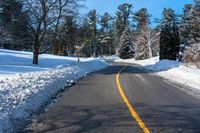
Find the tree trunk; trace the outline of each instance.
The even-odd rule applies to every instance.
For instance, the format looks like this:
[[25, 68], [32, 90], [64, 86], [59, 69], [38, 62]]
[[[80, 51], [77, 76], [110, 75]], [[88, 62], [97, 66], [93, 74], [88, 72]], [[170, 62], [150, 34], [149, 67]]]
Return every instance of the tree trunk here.
[[2, 42], [1, 44], [1, 48], [4, 48], [4, 44]]
[[31, 63], [38, 65], [38, 61], [39, 53], [39, 47], [35, 45], [34, 45], [33, 58], [33, 62]]
[[148, 58], [151, 59], [153, 55], [152, 56], [152, 52], [151, 45], [150, 38], [149, 36], [148, 45]]

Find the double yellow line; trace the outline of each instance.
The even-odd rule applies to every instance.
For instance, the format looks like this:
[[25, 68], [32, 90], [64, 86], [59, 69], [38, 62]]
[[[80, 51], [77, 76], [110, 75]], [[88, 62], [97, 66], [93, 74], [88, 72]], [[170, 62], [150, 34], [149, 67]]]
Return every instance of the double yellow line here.
[[132, 116], [136, 121], [140, 127], [144, 132], [145, 133], [150, 133], [149, 129], [148, 129], [142, 120], [132, 106], [126, 96], [123, 90], [119, 81], [119, 77], [121, 72], [127, 67], [127, 65], [125, 66], [121, 69], [120, 70], [116, 76], [116, 81], [118, 88], [119, 91], [123, 100], [127, 106]]

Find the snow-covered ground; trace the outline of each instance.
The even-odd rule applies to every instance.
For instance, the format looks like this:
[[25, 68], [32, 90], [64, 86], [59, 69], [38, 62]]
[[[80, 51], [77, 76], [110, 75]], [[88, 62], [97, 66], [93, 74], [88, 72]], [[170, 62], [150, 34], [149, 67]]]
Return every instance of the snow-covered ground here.
[[39, 56], [39, 65], [32, 65], [32, 53], [28, 52], [12, 51], [10, 50], [0, 49], [0, 133], [10, 132], [14, 132], [16, 128], [16, 124], [20, 124], [22, 123], [35, 112], [51, 98], [57, 94], [61, 90], [65, 87], [70, 85], [77, 80], [82, 77], [91, 72], [99, 70], [105, 68], [107, 65], [107, 63], [101, 60], [92, 58], [80, 58], [80, 63], [77, 62], [78, 59], [73, 57], [66, 57], [50, 55], [44, 54]]
[[193, 92], [194, 90], [196, 93], [197, 89], [200, 93], [200, 69], [193, 67], [185, 66], [184, 63], [179, 62], [170, 60], [165, 60], [159, 61], [159, 57], [155, 57], [150, 59], [144, 60], [138, 60], [130, 59], [124, 60], [118, 59], [114, 60], [117, 62], [132, 63], [137, 64], [148, 70], [153, 70], [154, 72], [155, 73], [173, 82], [175, 82], [190, 88], [193, 88]]

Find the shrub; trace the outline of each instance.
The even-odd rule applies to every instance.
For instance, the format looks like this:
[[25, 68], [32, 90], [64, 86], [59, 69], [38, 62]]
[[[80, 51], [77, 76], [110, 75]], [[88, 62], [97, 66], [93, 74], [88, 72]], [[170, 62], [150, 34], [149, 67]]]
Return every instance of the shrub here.
[[194, 65], [198, 67], [199, 69], [200, 67], [200, 43], [195, 43], [197, 44], [193, 44], [189, 47], [186, 47], [185, 52], [184, 50], [183, 61], [188, 65]]

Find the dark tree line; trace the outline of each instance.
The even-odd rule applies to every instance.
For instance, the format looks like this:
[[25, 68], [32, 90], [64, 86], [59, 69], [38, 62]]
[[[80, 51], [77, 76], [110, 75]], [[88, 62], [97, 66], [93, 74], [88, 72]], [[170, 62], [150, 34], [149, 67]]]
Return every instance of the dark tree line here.
[[[163, 11], [163, 16], [156, 28], [151, 28], [151, 16], [146, 8], [142, 8], [137, 11], [133, 11], [134, 7], [132, 4], [126, 3], [119, 5], [115, 15], [113, 16], [106, 12], [101, 15], [94, 9], [94, 10], [89, 11], [87, 15], [83, 16], [80, 15], [78, 10], [82, 7], [81, 0], [37, 0], [39, 1], [31, 0], [2, 0], [0, 4], [0, 43], [2, 48], [16, 49], [21, 50], [33, 50], [33, 64], [38, 64], [38, 58], [40, 54], [47, 53], [52, 53], [56, 55], [73, 56], [83, 56], [87, 57], [92, 56], [99, 56], [116, 54], [123, 58], [147, 59], [160, 55], [160, 59], [170, 59], [174, 60], [178, 59], [180, 51], [180, 44], [182, 43], [192, 48], [194, 43], [198, 43], [200, 40], [200, 30], [199, 25], [200, 19], [200, 0], [194, 0], [194, 4], [186, 4], [183, 10], [183, 14], [177, 15], [173, 9], [169, 8], [165, 8]], [[191, 55], [189, 56], [184, 56], [184, 60], [194, 57]], [[184, 52], [188, 54], [193, 52]]]
[[11, 0], [2, 0], [0, 4], [0, 40], [1, 48], [18, 49], [18, 50], [22, 49], [31, 49], [31, 47], [32, 37], [31, 37], [28, 25], [28, 19], [27, 13], [23, 11], [23, 4], [21, 1]]
[[160, 60], [165, 59], [175, 60], [178, 59], [180, 42], [179, 30], [178, 27], [175, 12], [171, 8], [167, 9], [165, 8], [163, 12], [163, 19], [161, 25], [160, 42], [160, 51], [159, 56], [160, 54]]
[[183, 14], [181, 14], [180, 27], [180, 34], [181, 42], [185, 48], [183, 56], [183, 60], [185, 63], [195, 65], [200, 68], [200, 0], [194, 0], [194, 3], [192, 4], [186, 4], [184, 8], [183, 9]]

